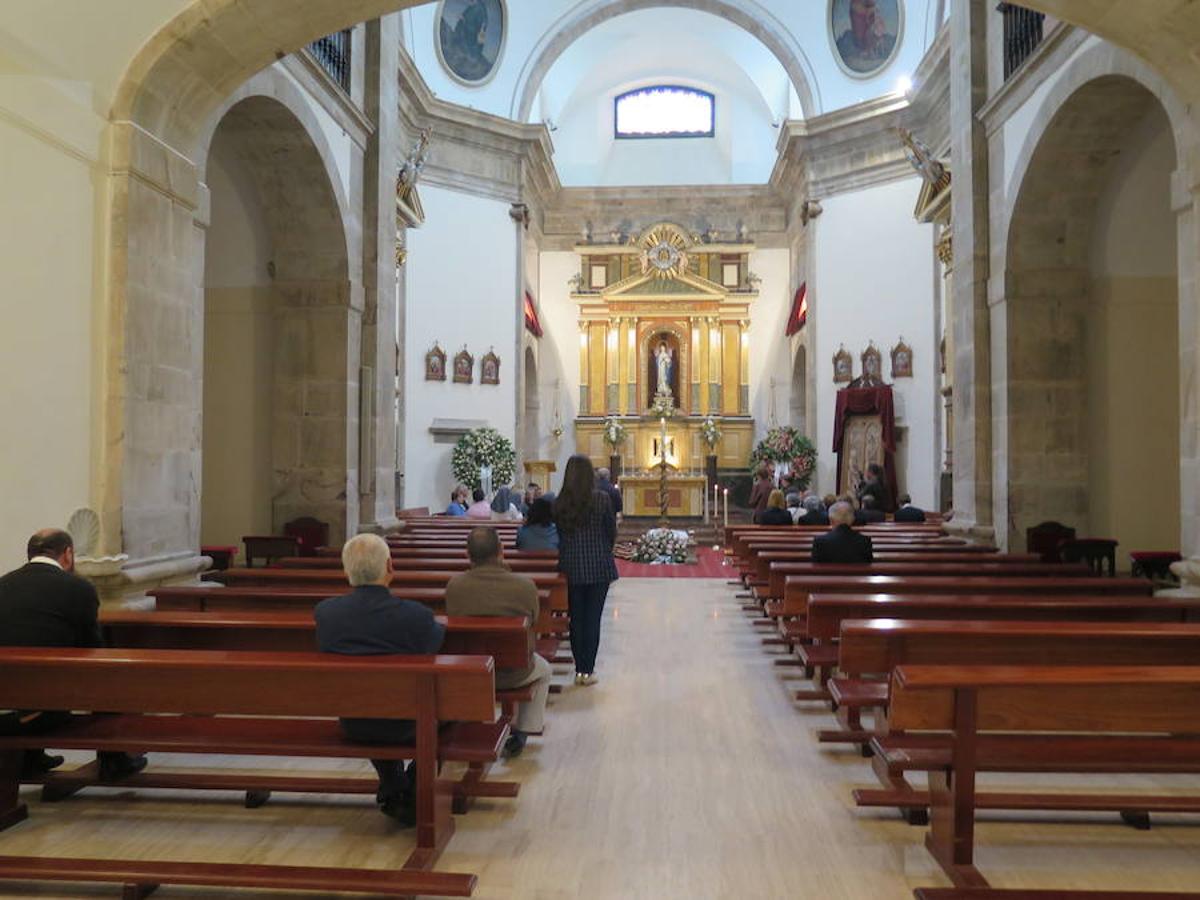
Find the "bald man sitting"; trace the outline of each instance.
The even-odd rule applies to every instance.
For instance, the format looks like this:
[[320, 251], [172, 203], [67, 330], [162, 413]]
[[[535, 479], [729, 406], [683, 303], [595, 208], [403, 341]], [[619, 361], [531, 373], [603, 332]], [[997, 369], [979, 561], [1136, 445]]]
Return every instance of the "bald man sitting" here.
[[873, 545], [870, 537], [854, 531], [855, 511], [849, 502], [842, 500], [833, 504], [829, 511], [829, 520], [833, 526], [829, 532], [819, 535], [813, 539], [811, 550], [811, 560], [817, 563], [870, 564], [873, 560]]
[[[75, 562], [73, 540], [67, 532], [57, 529], [44, 529], [34, 534], [27, 543], [27, 564], [0, 578], [0, 646], [101, 648], [103, 642], [98, 623], [99, 598], [93, 584], [74, 574]], [[11, 736], [49, 733], [72, 718], [69, 711], [0, 710], [0, 735]], [[101, 778], [113, 780], [138, 772], [146, 766], [145, 756], [115, 752], [98, 753]], [[30, 750], [25, 753], [23, 771], [24, 777], [36, 777], [62, 765], [64, 757], [47, 755], [43, 750]]]
[[[345, 543], [342, 553], [343, 567], [353, 590], [347, 594], [323, 600], [315, 607], [316, 634], [319, 651], [350, 655], [435, 655], [441, 648], [445, 630], [425, 604], [394, 597], [389, 590], [393, 568], [390, 550], [383, 538], [372, 534], [360, 534]], [[408, 827], [416, 824], [414, 763], [410, 763], [406, 772], [401, 760], [372, 760], [381, 782], [376, 797], [380, 810]], [[416, 736], [414, 721], [402, 719], [341, 719], [342, 730], [353, 741], [371, 744], [413, 744]]]
[[[512, 572], [503, 562], [502, 545], [493, 527], [476, 527], [468, 534], [467, 547], [471, 568], [451, 579], [446, 589], [446, 612], [452, 616], [521, 616], [529, 619], [529, 645], [533, 646], [540, 609], [537, 589], [532, 580]], [[530, 665], [524, 668], [500, 670], [496, 672], [496, 687], [502, 689], [513, 689], [533, 685], [532, 701], [520, 704], [505, 750], [510, 757], [522, 753], [529, 733], [541, 734], [552, 672], [548, 661], [532, 652]]]

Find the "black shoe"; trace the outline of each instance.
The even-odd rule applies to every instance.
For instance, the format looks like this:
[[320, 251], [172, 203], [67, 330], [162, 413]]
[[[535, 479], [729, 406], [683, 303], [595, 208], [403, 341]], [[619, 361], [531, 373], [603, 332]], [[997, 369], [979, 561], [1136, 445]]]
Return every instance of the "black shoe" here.
[[379, 803], [379, 808], [381, 812], [397, 821], [401, 826], [406, 828], [415, 826], [417, 820], [415, 794], [408, 793], [390, 797]]
[[105, 753], [99, 757], [99, 767], [101, 779], [106, 781], [117, 780], [138, 773], [147, 767], [147, 757], [143, 754]]
[[526, 744], [528, 737], [526, 733], [513, 729], [504, 746], [505, 755], [511, 758], [519, 756], [522, 752]]
[[63, 764], [65, 760], [62, 755], [50, 755], [40, 750], [31, 750], [24, 753], [21, 775], [22, 778], [34, 778], [42, 776]]

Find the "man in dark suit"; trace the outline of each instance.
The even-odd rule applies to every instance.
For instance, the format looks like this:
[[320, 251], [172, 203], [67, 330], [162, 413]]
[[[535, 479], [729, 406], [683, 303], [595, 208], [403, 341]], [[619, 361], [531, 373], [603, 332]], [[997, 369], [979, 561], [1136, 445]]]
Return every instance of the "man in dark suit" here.
[[[315, 607], [316, 635], [319, 651], [350, 655], [435, 655], [442, 646], [445, 630], [425, 604], [393, 597], [389, 588], [393, 570], [390, 548], [380, 536], [361, 533], [346, 543], [342, 552], [343, 567], [353, 590], [347, 594], [323, 600]], [[380, 782], [376, 798], [381, 811], [407, 826], [415, 825], [415, 767], [411, 762], [406, 772], [401, 760], [373, 760]], [[356, 742], [411, 745], [415, 740], [415, 724], [411, 719], [341, 719], [341, 726], [347, 737]]]
[[865, 495], [862, 499], [860, 509], [855, 512], [854, 524], [859, 525], [880, 523], [886, 521], [886, 515], [878, 506], [875, 497], [871, 495]]
[[623, 499], [620, 489], [611, 481], [611, 471], [605, 467], [597, 468], [597, 487], [601, 490], [608, 494], [612, 502], [613, 509], [615, 514], [620, 515], [623, 511]]
[[[67, 532], [56, 529], [44, 529], [34, 534], [27, 543], [27, 564], [0, 577], [0, 645], [30, 647], [102, 647], [103, 643], [98, 624], [99, 599], [94, 585], [74, 574], [75, 562], [73, 540]], [[0, 735], [48, 734], [71, 718], [70, 711], [44, 711], [10, 710], [0, 712]], [[140, 771], [146, 764], [145, 756], [106, 751], [98, 755], [101, 778], [114, 779]], [[47, 755], [43, 750], [28, 750], [25, 755], [23, 773], [27, 778], [43, 774], [62, 764], [64, 757]]]
[[867, 564], [873, 562], [873, 546], [870, 538], [853, 530], [854, 511], [850, 503], [838, 500], [829, 510], [829, 518], [834, 527], [827, 533], [815, 537], [812, 543], [811, 556], [813, 562], [820, 563]]
[[898, 522], [921, 523], [926, 522], [926, 516], [924, 510], [914, 506], [909, 494], [902, 494], [899, 499], [900, 506], [894, 515], [894, 521]]

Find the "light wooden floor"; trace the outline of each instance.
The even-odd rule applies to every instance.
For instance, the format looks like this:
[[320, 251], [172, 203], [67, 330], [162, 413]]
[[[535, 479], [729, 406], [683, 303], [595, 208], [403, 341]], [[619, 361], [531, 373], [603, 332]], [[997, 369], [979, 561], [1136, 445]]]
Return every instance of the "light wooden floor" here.
[[[923, 847], [923, 829], [907, 827], [889, 813], [859, 812], [851, 806], [850, 787], [873, 784], [868, 765], [852, 751], [820, 749], [811, 732], [830, 723], [829, 714], [793, 704], [729, 587], [719, 581], [647, 579], [619, 581], [610, 597], [596, 687], [568, 689], [553, 699], [548, 730], [508, 769], [524, 785], [518, 801], [489, 801], [459, 821], [442, 868], [478, 873], [481, 900], [781, 898], [902, 900], [917, 886], [944, 884]], [[94, 790], [62, 804], [40, 805], [30, 791], [31, 820], [0, 835], [0, 854], [142, 855], [148, 858], [386, 867], [403, 858], [411, 842], [363, 798], [284, 798], [256, 811], [243, 810], [234, 794], [182, 800], [171, 795]], [[991, 818], [978, 827], [979, 867], [999, 887], [1200, 889], [1200, 820], [1134, 832], [1111, 816], [1068, 825]], [[1, 896], [116, 897], [117, 889], [0, 884]], [[206, 891], [163, 889], [157, 897], [215, 897]], [[1152, 789], [1155, 779], [1121, 779], [1122, 790]], [[1182, 784], [1200, 793], [1200, 778]]]

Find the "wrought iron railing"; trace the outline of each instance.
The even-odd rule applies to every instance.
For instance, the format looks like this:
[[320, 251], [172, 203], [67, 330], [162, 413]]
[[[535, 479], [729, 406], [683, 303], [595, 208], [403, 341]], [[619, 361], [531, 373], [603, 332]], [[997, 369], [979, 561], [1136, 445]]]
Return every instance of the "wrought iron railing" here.
[[1014, 3], [1000, 2], [997, 8], [1002, 14], [1004, 19], [1003, 33], [1004, 51], [1004, 77], [1006, 82], [1036, 49], [1043, 39], [1045, 14], [1027, 9]]
[[351, 30], [347, 29], [318, 39], [309, 44], [307, 49], [321, 66], [345, 91], [349, 92], [351, 77]]

